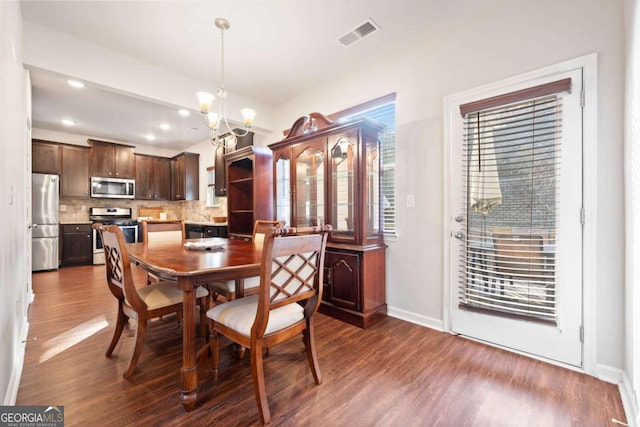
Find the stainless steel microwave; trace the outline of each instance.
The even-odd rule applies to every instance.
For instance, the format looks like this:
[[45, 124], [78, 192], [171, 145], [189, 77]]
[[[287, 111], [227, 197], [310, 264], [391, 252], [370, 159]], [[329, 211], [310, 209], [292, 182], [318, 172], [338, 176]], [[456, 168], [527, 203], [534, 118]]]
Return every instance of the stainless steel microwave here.
[[131, 179], [112, 178], [102, 177], [91, 177], [91, 197], [98, 198], [108, 198], [131, 199], [135, 199], [135, 180]]

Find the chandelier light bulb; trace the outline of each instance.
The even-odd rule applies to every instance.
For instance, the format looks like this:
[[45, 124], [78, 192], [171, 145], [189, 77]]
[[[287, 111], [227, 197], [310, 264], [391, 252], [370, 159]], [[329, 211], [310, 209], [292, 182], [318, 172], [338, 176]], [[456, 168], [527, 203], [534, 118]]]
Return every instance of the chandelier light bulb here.
[[210, 112], [213, 102], [215, 98], [214, 95], [208, 92], [197, 92], [196, 95], [198, 99], [200, 110], [202, 114], [206, 114]]
[[219, 114], [214, 112], [209, 112], [206, 117], [207, 117], [207, 125], [209, 129], [216, 130], [218, 129]]
[[250, 108], [244, 108], [240, 110], [243, 118], [243, 123], [246, 128], [251, 128], [253, 125], [256, 114], [256, 111]]

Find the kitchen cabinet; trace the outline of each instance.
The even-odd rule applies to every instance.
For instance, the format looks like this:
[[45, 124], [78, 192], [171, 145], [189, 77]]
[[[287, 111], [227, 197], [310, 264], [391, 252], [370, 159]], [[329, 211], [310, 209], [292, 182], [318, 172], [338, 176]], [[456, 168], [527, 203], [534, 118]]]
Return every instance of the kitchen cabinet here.
[[186, 223], [185, 226], [185, 231], [187, 238], [199, 238], [222, 237], [228, 237], [227, 229], [227, 225], [204, 225], [200, 224]]
[[379, 136], [384, 126], [367, 119], [336, 123], [317, 113], [297, 119], [286, 139], [268, 146], [273, 150], [274, 197], [275, 219], [283, 221], [289, 226], [299, 227], [329, 224], [333, 227], [327, 245], [324, 272], [324, 290], [320, 312], [364, 328], [386, 316], [385, 287], [385, 246], [383, 233], [380, 173], [380, 149]]
[[61, 228], [62, 266], [81, 265], [88, 265], [92, 264], [92, 233], [91, 224], [62, 224]]
[[166, 158], [142, 155], [135, 155], [136, 185], [136, 193], [135, 198], [142, 200], [168, 200], [171, 196], [171, 161]]
[[61, 193], [62, 197], [90, 197], [90, 173], [89, 168], [90, 150], [86, 147], [65, 145], [61, 145], [62, 172], [61, 179]]
[[59, 144], [38, 140], [32, 140], [32, 173], [55, 174], [60, 174], [60, 149]]
[[[224, 156], [236, 150], [244, 148], [253, 145], [253, 132], [248, 132], [245, 136], [236, 137], [236, 144], [234, 147], [226, 148], [223, 145], [218, 147], [215, 152], [215, 196], [227, 196], [226, 167], [224, 159]], [[245, 131], [239, 129], [234, 129], [235, 132], [241, 133]]]
[[265, 148], [253, 146], [249, 146], [234, 151], [224, 156], [227, 174], [228, 233], [230, 238], [236, 238], [251, 239], [255, 221], [259, 219], [268, 220], [273, 220], [273, 191], [272, 174], [273, 168], [271, 151]]
[[171, 160], [172, 193], [171, 200], [199, 200], [199, 154], [186, 152], [178, 155]]
[[91, 176], [106, 177], [129, 179], [135, 179], [135, 164], [134, 147], [123, 145], [104, 142], [91, 139], [87, 141], [91, 144]]

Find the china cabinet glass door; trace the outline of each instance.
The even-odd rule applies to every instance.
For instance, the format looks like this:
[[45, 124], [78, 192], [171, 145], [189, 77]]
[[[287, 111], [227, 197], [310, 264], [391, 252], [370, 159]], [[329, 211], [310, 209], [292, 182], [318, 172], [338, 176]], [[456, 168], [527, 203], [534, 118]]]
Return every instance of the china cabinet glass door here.
[[308, 146], [296, 156], [295, 171], [295, 177], [296, 181], [295, 190], [295, 226], [300, 227], [322, 225], [325, 223], [325, 183], [325, 155], [322, 147], [316, 148]]
[[365, 176], [363, 192], [364, 201], [364, 223], [363, 223], [365, 239], [372, 238], [377, 238], [380, 232], [380, 173], [380, 163], [379, 141], [376, 139], [369, 139], [364, 141], [365, 161]]
[[291, 216], [292, 212], [291, 199], [291, 180], [290, 176], [291, 166], [291, 159], [287, 156], [276, 153], [275, 170], [275, 196], [276, 220], [285, 222], [285, 226], [292, 226]]
[[347, 134], [331, 140], [329, 151], [331, 159], [331, 181], [330, 185], [331, 223], [333, 227], [332, 240], [344, 240], [353, 241], [355, 236], [354, 227], [356, 220], [355, 201], [357, 197], [356, 176], [357, 142], [356, 135]]

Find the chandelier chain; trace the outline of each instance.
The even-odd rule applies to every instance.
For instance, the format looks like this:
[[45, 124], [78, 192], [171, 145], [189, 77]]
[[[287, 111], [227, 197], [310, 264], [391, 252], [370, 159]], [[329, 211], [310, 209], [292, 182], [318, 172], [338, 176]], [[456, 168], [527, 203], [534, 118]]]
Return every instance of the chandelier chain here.
[[225, 72], [224, 59], [224, 32], [225, 32], [224, 28], [221, 28], [221, 83], [221, 87], [224, 91], [224, 76]]

